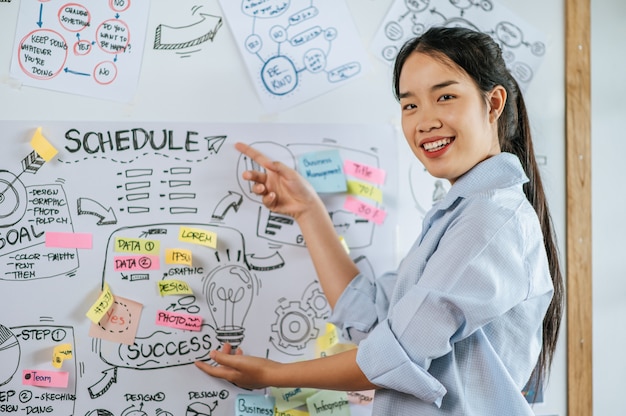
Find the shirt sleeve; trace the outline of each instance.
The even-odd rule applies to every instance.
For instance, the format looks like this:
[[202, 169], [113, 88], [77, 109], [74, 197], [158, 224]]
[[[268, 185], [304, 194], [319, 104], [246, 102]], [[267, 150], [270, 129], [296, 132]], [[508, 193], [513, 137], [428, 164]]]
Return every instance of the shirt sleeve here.
[[427, 372], [432, 361], [449, 353], [454, 343], [469, 336], [480, 327], [499, 317], [529, 296], [530, 280], [527, 265], [527, 246], [542, 245], [543, 241], [535, 233], [531, 235], [523, 228], [519, 217], [510, 212], [494, 217], [464, 215], [452, 222], [428, 260], [418, 281], [405, 287], [398, 288], [386, 319], [380, 321], [360, 344], [356, 362], [371, 382], [379, 386], [407, 393], [426, 401], [439, 405], [447, 389]]

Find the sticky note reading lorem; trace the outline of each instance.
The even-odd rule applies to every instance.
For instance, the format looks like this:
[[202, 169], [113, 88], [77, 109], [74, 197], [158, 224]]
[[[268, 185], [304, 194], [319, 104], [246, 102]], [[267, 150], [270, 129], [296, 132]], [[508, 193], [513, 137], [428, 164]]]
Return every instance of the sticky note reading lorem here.
[[179, 241], [202, 245], [207, 246], [213, 248], [217, 248], [217, 234], [208, 230], [191, 228], [189, 227], [180, 227], [179, 236]]
[[36, 131], [31, 139], [30, 143], [34, 150], [47, 162], [51, 160], [58, 152], [56, 148], [44, 137], [41, 131], [41, 126]]
[[318, 193], [340, 193], [346, 191], [346, 178], [343, 169], [343, 163], [338, 150], [328, 150], [317, 152], [307, 153], [299, 158], [298, 169], [300, 173], [313, 187]]

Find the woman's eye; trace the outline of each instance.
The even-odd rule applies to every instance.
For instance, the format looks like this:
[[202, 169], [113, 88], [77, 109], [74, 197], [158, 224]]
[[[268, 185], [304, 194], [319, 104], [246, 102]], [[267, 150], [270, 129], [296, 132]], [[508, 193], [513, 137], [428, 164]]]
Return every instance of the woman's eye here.
[[446, 101], [454, 98], [454, 96], [449, 94], [443, 94], [439, 99], [439, 101]]
[[402, 106], [403, 111], [404, 110], [412, 110], [418, 107], [414, 104], [406, 104]]

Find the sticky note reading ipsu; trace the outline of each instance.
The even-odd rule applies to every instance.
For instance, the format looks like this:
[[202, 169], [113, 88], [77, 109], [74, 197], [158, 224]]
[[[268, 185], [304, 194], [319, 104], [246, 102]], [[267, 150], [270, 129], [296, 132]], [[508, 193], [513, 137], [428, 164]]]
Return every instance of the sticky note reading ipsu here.
[[165, 250], [165, 258], [167, 264], [183, 264], [188, 266], [192, 266], [192, 252], [189, 250], [177, 248], [173, 249], [169, 248]]
[[44, 387], [49, 387], [68, 388], [69, 372], [39, 371], [41, 370], [23, 370], [22, 384], [26, 385]]
[[328, 150], [317, 152], [307, 153], [299, 158], [298, 169], [300, 173], [313, 187], [318, 193], [340, 193], [346, 191], [346, 178], [343, 169], [343, 163], [338, 150]]

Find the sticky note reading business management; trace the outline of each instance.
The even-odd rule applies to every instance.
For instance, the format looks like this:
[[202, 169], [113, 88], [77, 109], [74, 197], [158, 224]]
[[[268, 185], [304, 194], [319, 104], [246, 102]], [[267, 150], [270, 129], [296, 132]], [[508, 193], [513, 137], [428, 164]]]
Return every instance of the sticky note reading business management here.
[[307, 153], [299, 158], [298, 169], [300, 173], [313, 187], [318, 193], [340, 193], [346, 191], [346, 178], [343, 169], [343, 163], [338, 150], [328, 150], [324, 151]]
[[166, 264], [181, 264], [189, 266], [192, 266], [192, 254], [191, 250], [182, 249], [178, 248], [168, 248], [165, 252], [165, 256]]
[[202, 229], [199, 229], [187, 227], [180, 227], [179, 234], [179, 241], [185, 242], [207, 246], [213, 248], [217, 248], [217, 234], [213, 232]]
[[90, 308], [86, 315], [93, 323], [97, 324], [107, 312], [113, 305], [114, 301], [114, 297], [110, 289], [109, 285], [105, 282], [102, 292], [96, 302]]
[[31, 139], [30, 143], [32, 147], [37, 153], [40, 156], [47, 162], [51, 160], [58, 152], [56, 148], [43, 136], [40, 126], [36, 131]]
[[73, 357], [72, 349], [72, 344], [68, 343], [56, 345], [53, 351], [53, 356], [52, 363], [55, 368], [61, 368], [64, 361]]
[[273, 415], [275, 407], [275, 399], [271, 396], [247, 394], [238, 394], [235, 403], [235, 416], [248, 416], [253, 413], [260, 415]]

